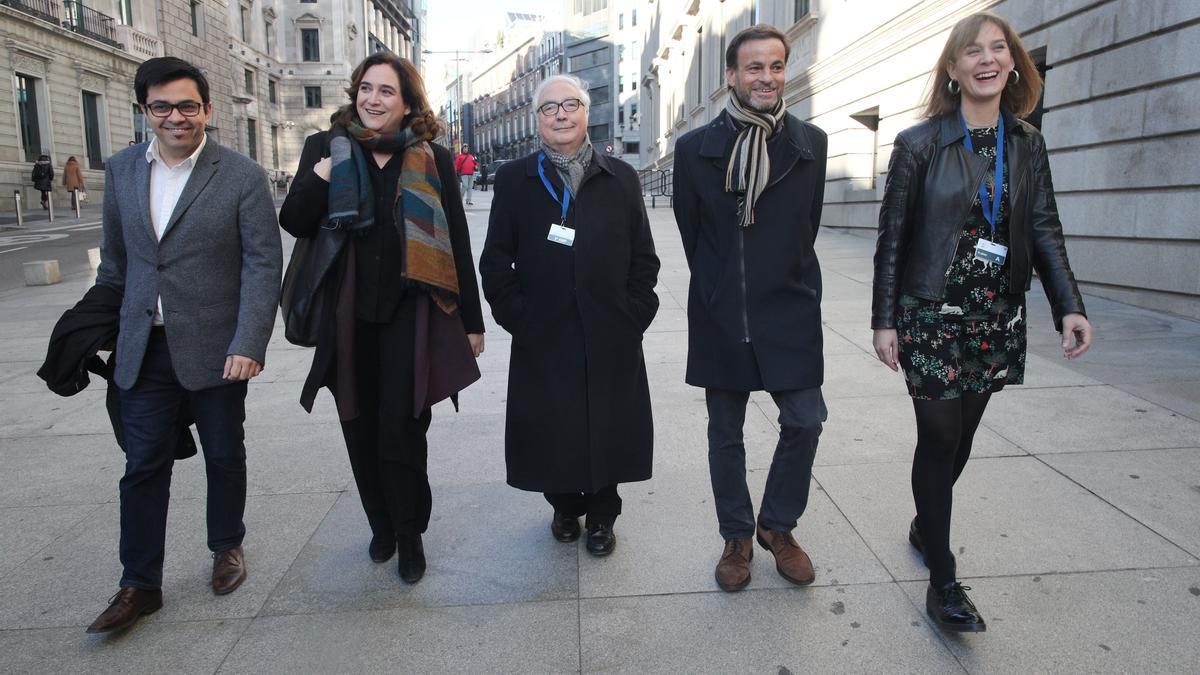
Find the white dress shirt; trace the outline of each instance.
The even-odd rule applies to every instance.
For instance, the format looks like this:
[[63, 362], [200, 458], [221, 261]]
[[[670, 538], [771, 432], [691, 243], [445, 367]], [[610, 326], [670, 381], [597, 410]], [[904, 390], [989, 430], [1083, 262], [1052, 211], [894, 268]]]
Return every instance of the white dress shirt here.
[[[206, 144], [207, 136], [204, 134], [198, 147], [189, 157], [173, 167], [169, 167], [160, 155], [157, 138], [153, 138], [144, 156], [151, 167], [149, 205], [151, 221], [158, 240], [161, 241], [166, 227], [181, 195], [189, 179], [198, 157]], [[153, 321], [153, 325], [164, 325], [161, 294], [158, 299], [156, 312]]]

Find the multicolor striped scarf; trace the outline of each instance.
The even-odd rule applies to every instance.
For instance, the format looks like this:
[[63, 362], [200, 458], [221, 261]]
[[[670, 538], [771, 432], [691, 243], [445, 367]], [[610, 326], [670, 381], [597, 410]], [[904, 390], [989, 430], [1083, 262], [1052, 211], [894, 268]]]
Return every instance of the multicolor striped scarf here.
[[768, 184], [770, 177], [770, 163], [766, 141], [773, 136], [786, 114], [786, 106], [781, 96], [775, 107], [769, 112], [764, 113], [746, 107], [732, 91], [729, 96], [726, 111], [740, 128], [726, 171], [725, 191], [745, 194], [745, 201], [738, 223], [744, 228], [754, 223], [754, 206]]
[[460, 295], [447, 218], [441, 204], [442, 186], [432, 148], [428, 142], [414, 136], [409, 128], [393, 136], [382, 135], [353, 122], [349, 126], [335, 125], [331, 131], [331, 177], [329, 191], [329, 228], [343, 229], [352, 235], [361, 236], [375, 225], [374, 199], [366, 162], [370, 152], [403, 152], [402, 167], [394, 205], [394, 222], [405, 242], [401, 273], [404, 278], [429, 291], [436, 304], [448, 315], [457, 308]]

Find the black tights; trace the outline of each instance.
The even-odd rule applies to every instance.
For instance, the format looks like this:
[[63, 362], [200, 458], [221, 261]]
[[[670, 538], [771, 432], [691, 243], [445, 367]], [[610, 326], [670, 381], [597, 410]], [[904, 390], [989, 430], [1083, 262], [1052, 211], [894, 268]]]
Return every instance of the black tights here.
[[955, 565], [949, 542], [953, 487], [969, 458], [974, 436], [991, 395], [965, 392], [959, 398], [947, 400], [913, 400], [917, 426], [917, 441], [912, 470], [912, 487], [926, 563], [930, 571], [930, 582], [936, 585], [955, 581]]

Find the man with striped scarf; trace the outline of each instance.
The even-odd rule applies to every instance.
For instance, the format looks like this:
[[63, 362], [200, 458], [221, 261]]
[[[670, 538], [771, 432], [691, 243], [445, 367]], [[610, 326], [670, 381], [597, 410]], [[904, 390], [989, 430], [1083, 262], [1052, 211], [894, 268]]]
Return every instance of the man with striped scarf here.
[[[773, 554], [777, 572], [790, 582], [804, 586], [815, 581], [813, 563], [791, 534], [807, 504], [813, 460], [826, 411], [820, 388], [823, 382], [822, 334], [820, 314], [821, 275], [813, 244], [820, 222], [826, 163], [826, 136], [820, 129], [786, 112], [784, 97], [789, 46], [783, 33], [768, 25], [755, 25], [737, 34], [728, 45], [725, 70], [729, 96], [726, 108], [712, 122], [681, 137], [675, 146], [674, 210], [691, 272], [688, 306], [689, 343], [686, 383], [705, 388], [708, 416], [709, 467], [720, 532], [725, 545], [715, 571], [717, 585], [728, 592], [743, 589], [751, 582], [752, 537]], [[750, 391], [768, 390], [778, 407], [780, 432], [757, 518], [747, 485], [743, 428]]]

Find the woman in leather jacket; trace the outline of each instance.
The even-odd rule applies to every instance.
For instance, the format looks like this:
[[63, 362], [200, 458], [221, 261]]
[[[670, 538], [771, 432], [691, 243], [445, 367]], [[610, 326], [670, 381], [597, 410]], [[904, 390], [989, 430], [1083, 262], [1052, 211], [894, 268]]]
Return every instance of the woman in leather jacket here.
[[923, 122], [901, 132], [894, 143], [880, 216], [873, 287], [872, 325], [875, 354], [894, 371], [902, 366], [916, 415], [917, 439], [911, 480], [917, 514], [910, 527], [909, 540], [923, 555], [931, 576], [925, 606], [932, 620], [949, 631], [984, 631], [987, 625], [956, 579], [955, 561], [949, 542], [953, 486], [969, 456], [973, 438], [992, 392], [1023, 381], [1026, 341], [1024, 296], [1036, 268], [1047, 295], [1067, 359], [1079, 357], [1090, 347], [1092, 330], [1067, 259], [1043, 137], [1033, 126], [1017, 118], [1032, 112], [1043, 90], [1040, 74], [1009, 23], [992, 13], [977, 13], [956, 24], [939, 59]]

